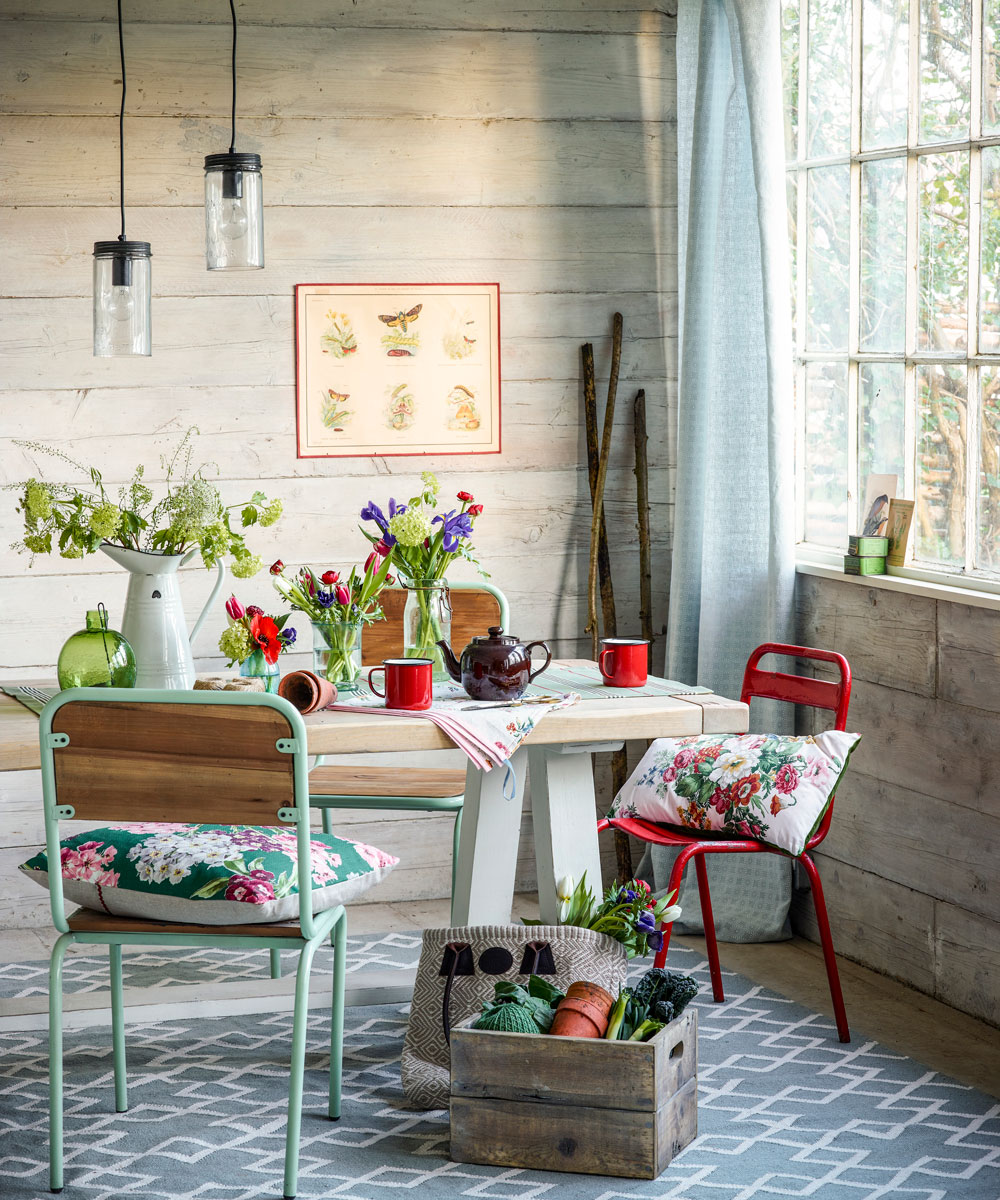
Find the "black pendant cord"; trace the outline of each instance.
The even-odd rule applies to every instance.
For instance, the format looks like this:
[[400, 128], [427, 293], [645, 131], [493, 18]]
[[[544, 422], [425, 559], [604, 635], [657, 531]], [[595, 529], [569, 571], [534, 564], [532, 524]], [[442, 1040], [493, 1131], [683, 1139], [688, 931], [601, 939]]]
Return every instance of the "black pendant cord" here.
[[230, 5], [232, 20], [232, 103], [231, 126], [231, 143], [229, 149], [230, 154], [235, 153], [235, 128], [237, 97], [237, 21], [235, 7], [235, 0], [230, 0]]
[[123, 31], [122, 0], [118, 0], [117, 8], [118, 12], [118, 27], [121, 70], [122, 77], [121, 84], [121, 98], [119, 128], [120, 184], [120, 197], [121, 231], [118, 240], [122, 242], [126, 240], [124, 187], [125, 183], [124, 130], [124, 122], [126, 95], [126, 76]]

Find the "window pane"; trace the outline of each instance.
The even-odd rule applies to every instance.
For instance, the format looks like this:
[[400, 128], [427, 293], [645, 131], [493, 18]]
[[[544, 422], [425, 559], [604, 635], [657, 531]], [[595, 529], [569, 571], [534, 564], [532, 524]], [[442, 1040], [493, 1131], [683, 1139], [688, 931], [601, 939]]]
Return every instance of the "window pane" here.
[[965, 152], [922, 156], [920, 160], [919, 207], [918, 334], [918, 347], [922, 349], [963, 350], [967, 347], [968, 253], [968, 203], [969, 155]]
[[808, 363], [806, 372], [804, 460], [802, 473], [805, 516], [805, 541], [844, 550], [847, 538], [847, 460], [848, 436], [847, 363]]
[[983, 14], [983, 104], [982, 121], [984, 134], [1000, 132], [1000, 0], [985, 0]]
[[982, 179], [980, 303], [980, 352], [993, 353], [1000, 351], [1000, 246], [1000, 147], [984, 147], [981, 157]]
[[797, 226], [797, 205], [798, 185], [797, 176], [790, 172], [787, 178], [788, 223], [790, 252], [791, 298], [792, 327], [796, 353], [798, 351], [797, 310], [798, 249]]
[[782, 6], [782, 54], [785, 124], [786, 158], [791, 159], [797, 158], [797, 140], [798, 136], [800, 23], [799, 10], [799, 0], [787, 0]]
[[861, 278], [860, 349], [866, 350], [902, 352], [905, 346], [906, 232], [905, 186], [906, 182], [905, 160], [900, 158], [863, 163], [861, 169]]
[[964, 441], [966, 426], [967, 377], [966, 366], [936, 365], [917, 366], [917, 417], [918, 423], [915, 554], [920, 559], [950, 564], [963, 564], [965, 553], [965, 456]]
[[808, 119], [807, 156], [815, 157], [849, 153], [850, 148], [851, 32], [850, 16], [842, 0], [808, 0]]
[[969, 136], [971, 56], [971, 0], [921, 0], [920, 77], [920, 138], [922, 142], [961, 139]]
[[898, 475], [899, 479], [899, 494], [903, 494], [905, 475], [904, 416], [904, 365], [900, 363], [865, 363], [860, 366], [858, 471], [858, 497], [864, 497], [867, 477], [873, 473]]
[[981, 453], [979, 483], [979, 510], [978, 517], [979, 541], [977, 566], [985, 570], [1000, 571], [1000, 366], [981, 369]]
[[868, 149], [892, 145], [906, 145], [907, 128], [909, 0], [863, 0], [862, 105], [862, 149]]
[[844, 165], [813, 169], [808, 172], [807, 247], [807, 346], [811, 349], [847, 350], [849, 286], [849, 167]]

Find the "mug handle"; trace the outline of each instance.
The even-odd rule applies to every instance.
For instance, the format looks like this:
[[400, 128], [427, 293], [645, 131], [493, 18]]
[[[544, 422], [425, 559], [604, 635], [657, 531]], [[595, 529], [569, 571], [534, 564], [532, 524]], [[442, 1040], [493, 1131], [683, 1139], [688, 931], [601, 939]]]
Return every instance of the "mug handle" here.
[[368, 683], [371, 690], [375, 695], [381, 698], [385, 698], [385, 691], [380, 692], [376, 687], [373, 678], [376, 672], [381, 671], [384, 677], [385, 670], [385, 666], [378, 666], [370, 669], [368, 673]]
[[531, 652], [533, 648], [538, 647], [542, 648], [546, 653], [546, 658], [545, 662], [541, 667], [529, 672], [528, 681], [530, 682], [537, 676], [546, 670], [551, 663], [552, 653], [547, 644], [542, 641], [535, 641], [528, 644], [525, 648], [530, 660]]
[[600, 673], [605, 680], [613, 681], [613, 672], [606, 669], [604, 662], [606, 656], [614, 654], [614, 650], [610, 648], [605, 648], [600, 653], [598, 659], [598, 665]]

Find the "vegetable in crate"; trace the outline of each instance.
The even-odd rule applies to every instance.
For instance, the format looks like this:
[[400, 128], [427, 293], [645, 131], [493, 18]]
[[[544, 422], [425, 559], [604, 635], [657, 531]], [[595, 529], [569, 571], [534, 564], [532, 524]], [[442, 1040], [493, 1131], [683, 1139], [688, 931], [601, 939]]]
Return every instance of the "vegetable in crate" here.
[[626, 1040], [647, 1041], [668, 1024], [679, 1017], [698, 991], [698, 985], [693, 977], [653, 967], [631, 988], [623, 988], [612, 1010], [608, 1028], [605, 1036], [606, 1040]]
[[511, 981], [501, 980], [495, 984], [494, 1000], [484, 1003], [481, 1015], [472, 1026], [476, 1029], [503, 1030], [509, 1032], [548, 1033], [558, 1004], [564, 997], [563, 993], [539, 976], [530, 975], [527, 988]]

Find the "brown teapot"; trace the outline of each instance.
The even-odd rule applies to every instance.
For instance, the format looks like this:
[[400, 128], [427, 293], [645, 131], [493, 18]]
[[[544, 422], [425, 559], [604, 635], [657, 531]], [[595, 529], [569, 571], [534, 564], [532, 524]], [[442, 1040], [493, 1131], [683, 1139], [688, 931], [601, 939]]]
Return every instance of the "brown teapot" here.
[[[501, 626], [489, 627], [488, 636], [476, 636], [464, 650], [459, 661], [448, 643], [442, 640], [436, 644], [442, 649], [445, 666], [451, 678], [460, 683], [472, 699], [482, 701], [499, 701], [519, 699], [531, 681], [548, 667], [551, 661], [551, 652], [543, 641], [535, 641], [524, 645], [515, 637], [504, 634]], [[531, 650], [539, 646], [547, 655], [542, 667], [532, 670]]]

